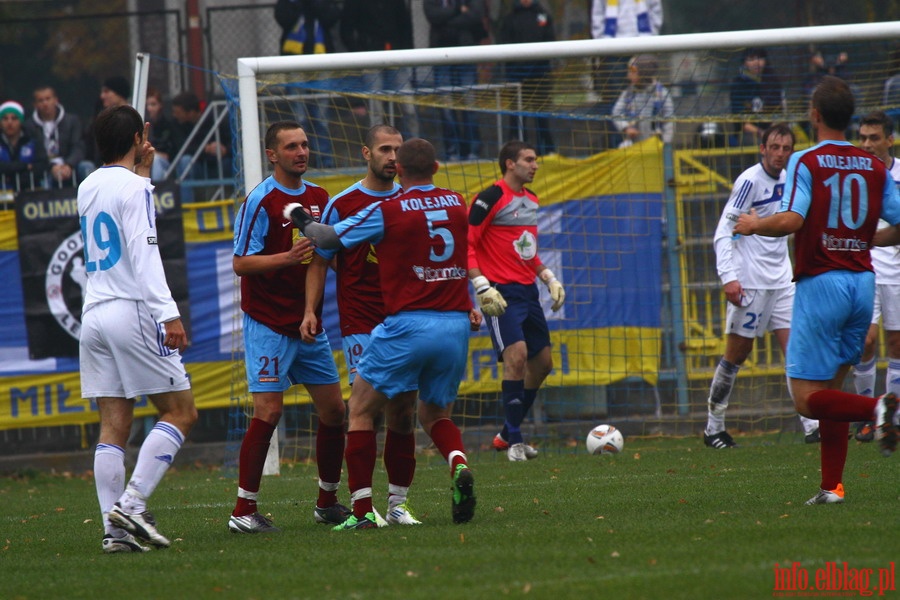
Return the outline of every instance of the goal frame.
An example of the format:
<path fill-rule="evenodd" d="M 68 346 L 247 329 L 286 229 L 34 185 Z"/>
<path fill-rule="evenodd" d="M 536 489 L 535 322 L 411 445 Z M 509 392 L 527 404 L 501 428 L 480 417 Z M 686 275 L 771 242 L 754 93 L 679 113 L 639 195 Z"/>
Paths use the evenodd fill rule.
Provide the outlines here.
<path fill-rule="evenodd" d="M 259 76 L 274 73 L 324 71 L 328 70 L 390 68 L 499 62 L 518 62 L 532 60 L 536 55 L 553 59 L 570 59 L 655 52 L 726 49 L 785 44 L 851 42 L 900 37 L 900 20 L 891 22 L 671 35 L 530 43 L 342 53 L 238 58 L 237 64 L 244 188 L 250 191 L 263 180 L 263 172 L 257 80 Z"/>

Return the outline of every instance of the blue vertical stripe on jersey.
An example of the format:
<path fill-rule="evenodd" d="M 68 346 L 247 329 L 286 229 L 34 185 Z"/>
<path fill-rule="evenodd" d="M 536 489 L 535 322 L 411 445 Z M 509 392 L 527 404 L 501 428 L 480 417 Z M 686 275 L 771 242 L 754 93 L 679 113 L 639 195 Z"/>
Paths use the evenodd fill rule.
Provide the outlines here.
<path fill-rule="evenodd" d="M 734 204 L 735 208 L 743 208 L 744 204 L 746 201 L 747 197 L 751 191 L 753 185 L 751 181 L 748 180 L 743 183 L 741 188 L 736 197 Z"/>

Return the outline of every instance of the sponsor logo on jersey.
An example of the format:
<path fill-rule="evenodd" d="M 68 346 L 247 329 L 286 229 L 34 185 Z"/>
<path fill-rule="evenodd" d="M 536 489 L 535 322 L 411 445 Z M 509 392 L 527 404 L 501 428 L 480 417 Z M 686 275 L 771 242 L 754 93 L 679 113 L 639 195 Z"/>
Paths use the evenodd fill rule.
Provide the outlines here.
<path fill-rule="evenodd" d="M 147 241 L 148 245 L 157 245 L 158 241 L 156 236 L 148 236 Z"/>
<path fill-rule="evenodd" d="M 521 259 L 526 261 L 535 258 L 537 254 L 537 241 L 534 235 L 529 231 L 523 231 L 522 235 L 513 242 L 514 249 Z"/>
<path fill-rule="evenodd" d="M 467 270 L 463 267 L 454 266 L 437 268 L 418 266 L 414 265 L 412 268 L 418 279 L 426 282 L 430 282 L 467 279 Z"/>

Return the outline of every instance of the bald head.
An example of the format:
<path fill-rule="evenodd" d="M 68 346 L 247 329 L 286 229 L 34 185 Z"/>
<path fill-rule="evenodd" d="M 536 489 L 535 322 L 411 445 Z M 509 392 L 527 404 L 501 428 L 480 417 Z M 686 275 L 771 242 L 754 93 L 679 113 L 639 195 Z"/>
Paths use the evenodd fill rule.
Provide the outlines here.
<path fill-rule="evenodd" d="M 398 151 L 397 158 L 399 167 L 401 171 L 401 176 L 417 181 L 424 179 L 430 180 L 437 170 L 436 151 L 431 143 L 421 138 L 412 138 L 402 143 Z"/>

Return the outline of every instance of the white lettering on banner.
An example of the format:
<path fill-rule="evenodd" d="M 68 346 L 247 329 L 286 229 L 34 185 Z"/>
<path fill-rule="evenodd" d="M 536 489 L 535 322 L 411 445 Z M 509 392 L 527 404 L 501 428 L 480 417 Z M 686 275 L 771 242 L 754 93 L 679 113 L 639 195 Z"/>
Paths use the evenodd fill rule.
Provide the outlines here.
<path fill-rule="evenodd" d="M 74 283 L 80 290 L 80 298 L 84 299 L 84 293 L 87 275 L 85 269 L 83 254 L 83 238 L 80 230 L 68 236 L 53 253 L 47 268 L 45 279 L 45 292 L 49 309 L 58 323 L 69 335 L 78 340 L 80 336 L 80 312 L 77 317 L 70 309 L 66 301 L 65 291 Z M 81 306 L 80 300 L 78 304 L 79 310 Z"/>
<path fill-rule="evenodd" d="M 70 217 L 78 215 L 77 206 L 77 202 L 75 198 L 68 198 L 64 199 L 60 199 L 30 202 L 25 203 L 22 208 L 22 214 L 27 220 L 32 220 L 63 217 Z"/>

